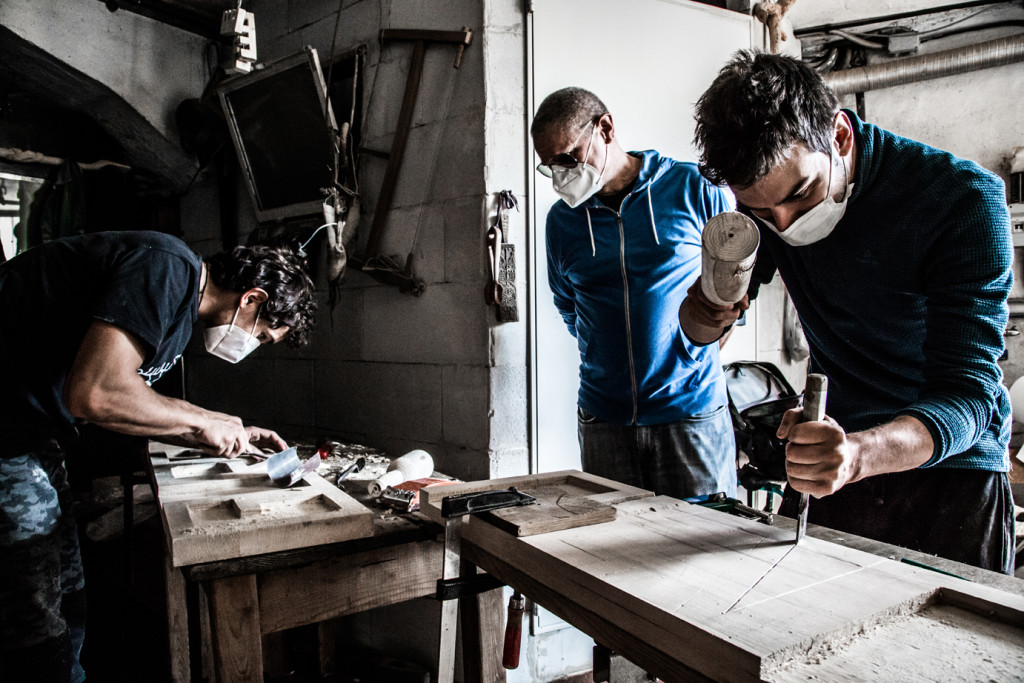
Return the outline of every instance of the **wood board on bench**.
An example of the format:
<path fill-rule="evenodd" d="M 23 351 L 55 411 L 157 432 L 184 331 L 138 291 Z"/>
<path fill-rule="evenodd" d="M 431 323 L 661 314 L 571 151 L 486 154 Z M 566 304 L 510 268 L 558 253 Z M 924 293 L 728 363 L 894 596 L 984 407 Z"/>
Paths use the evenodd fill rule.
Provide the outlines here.
<path fill-rule="evenodd" d="M 166 534 L 172 566 L 177 567 L 338 542 L 370 536 L 373 532 L 371 510 L 315 473 L 289 489 L 278 487 L 266 474 L 265 463 L 209 458 L 178 464 L 157 464 L 154 456 L 152 474 Z"/>
<path fill-rule="evenodd" d="M 653 496 L 652 492 L 574 470 L 447 485 L 435 488 L 427 487 L 421 491 L 421 511 L 438 523 L 445 523 L 439 512 L 443 499 L 453 495 L 505 489 L 511 486 L 538 499 L 535 504 L 502 509 L 476 515 L 488 523 L 516 536 L 530 536 L 558 530 L 603 523 L 615 519 L 616 511 L 613 505 L 624 501 Z"/>
<path fill-rule="evenodd" d="M 1024 670 L 1024 598 L 808 536 L 795 546 L 792 532 L 665 497 L 621 502 L 614 522 L 521 538 L 486 524 L 467 524 L 463 530 L 463 552 L 470 560 L 665 681 L 692 680 L 695 676 L 727 681 L 833 679 L 855 680 L 943 680 L 951 678 L 1014 679 Z M 971 644 L 952 651 L 950 641 Z"/>

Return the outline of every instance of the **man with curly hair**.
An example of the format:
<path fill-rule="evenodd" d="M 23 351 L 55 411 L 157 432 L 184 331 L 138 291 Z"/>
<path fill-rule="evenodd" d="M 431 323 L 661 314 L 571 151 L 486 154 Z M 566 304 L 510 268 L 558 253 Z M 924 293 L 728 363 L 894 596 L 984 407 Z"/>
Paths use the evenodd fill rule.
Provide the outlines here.
<path fill-rule="evenodd" d="M 878 127 L 839 107 L 838 99 L 815 69 L 791 57 L 743 52 L 726 65 L 698 102 L 696 136 L 704 176 L 733 190 L 740 210 L 755 218 L 762 237 L 748 295 L 752 300 L 777 271 L 793 299 L 809 343 L 811 370 L 829 376 L 826 420 L 800 424 L 798 410 L 786 413 L 777 435 L 790 441 L 786 451 L 788 482 L 782 513 L 793 516 L 800 492 L 813 495 L 808 522 L 1005 573 L 1013 574 L 1013 508 L 1009 480 L 1010 403 L 997 362 L 1003 352 L 1013 254 L 1004 185 L 1000 178 L 977 164 Z M 682 327 L 695 342 L 712 343 L 748 305 L 717 307 L 692 288 L 680 311 Z"/>
<path fill-rule="evenodd" d="M 0 450 L 0 680 L 77 681 L 85 679 L 78 660 L 84 634 L 84 582 L 64 460 L 64 448 L 77 437 L 76 423 L 83 421 L 126 434 L 161 438 L 231 458 L 255 448 L 285 449 L 288 445 L 274 431 L 243 425 L 242 419 L 159 394 L 150 386 L 180 359 L 197 322 L 203 323 L 207 351 L 235 363 L 259 346 L 286 340 L 296 347 L 305 343 L 314 322 L 315 290 L 300 257 L 285 248 L 240 247 L 204 261 L 182 241 L 164 233 L 142 232 L 99 232 L 44 243 L 0 265 Z"/>

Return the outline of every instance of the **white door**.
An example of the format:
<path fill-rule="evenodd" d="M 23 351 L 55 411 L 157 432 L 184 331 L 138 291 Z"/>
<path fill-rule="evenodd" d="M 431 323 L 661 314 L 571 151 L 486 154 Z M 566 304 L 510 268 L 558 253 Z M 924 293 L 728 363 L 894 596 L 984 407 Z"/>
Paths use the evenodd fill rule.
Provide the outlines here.
<path fill-rule="evenodd" d="M 694 2 L 672 0 L 533 0 L 532 53 L 532 97 L 534 110 L 547 94 L 566 86 L 579 86 L 592 91 L 606 103 L 613 117 L 620 142 L 626 150 L 656 149 L 663 154 L 681 160 L 697 160 L 692 145 L 694 103 L 735 50 L 751 46 L 751 17 Z M 548 180 L 535 173 L 531 189 L 534 232 L 532 247 L 533 336 L 532 347 L 534 431 L 532 449 L 537 473 L 581 467 L 576 427 L 579 356 L 576 345 L 554 307 L 547 279 L 544 232 L 547 211 L 557 198 Z M 753 354 L 752 333 L 734 335 L 727 346 L 731 354 Z"/>

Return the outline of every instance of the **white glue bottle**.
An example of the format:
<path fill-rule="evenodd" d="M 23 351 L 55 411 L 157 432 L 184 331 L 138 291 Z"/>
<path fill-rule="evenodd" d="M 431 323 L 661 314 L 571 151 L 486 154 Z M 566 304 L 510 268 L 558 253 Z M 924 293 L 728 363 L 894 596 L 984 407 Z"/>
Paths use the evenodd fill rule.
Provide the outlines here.
<path fill-rule="evenodd" d="M 387 472 L 379 478 L 369 483 L 367 491 L 372 497 L 379 497 L 388 486 L 395 486 L 409 480 L 418 479 L 428 477 L 433 473 L 434 464 L 431 455 L 425 451 L 416 449 L 394 460 L 389 464 Z"/>

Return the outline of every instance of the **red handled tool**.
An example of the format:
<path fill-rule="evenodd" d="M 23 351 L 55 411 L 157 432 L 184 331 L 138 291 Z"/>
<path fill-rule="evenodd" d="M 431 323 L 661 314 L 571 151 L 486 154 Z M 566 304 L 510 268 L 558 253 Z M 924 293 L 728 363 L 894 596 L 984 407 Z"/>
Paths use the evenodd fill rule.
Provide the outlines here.
<path fill-rule="evenodd" d="M 514 592 L 509 601 L 507 623 L 504 638 L 502 664 L 505 669 L 516 669 L 519 664 L 521 636 L 522 632 L 522 617 L 525 610 L 525 600 L 519 592 Z"/>

